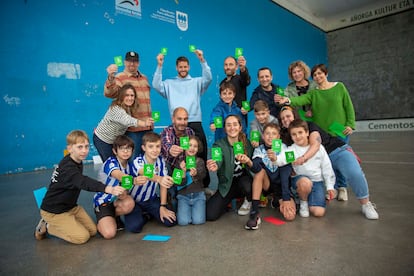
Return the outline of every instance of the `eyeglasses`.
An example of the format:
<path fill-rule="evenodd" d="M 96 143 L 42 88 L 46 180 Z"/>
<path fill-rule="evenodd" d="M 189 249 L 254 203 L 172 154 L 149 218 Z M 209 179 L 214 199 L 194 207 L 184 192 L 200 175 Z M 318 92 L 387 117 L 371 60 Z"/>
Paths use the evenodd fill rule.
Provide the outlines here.
<path fill-rule="evenodd" d="M 121 151 L 126 152 L 132 152 L 133 148 L 129 146 L 125 146 L 117 148 Z"/>

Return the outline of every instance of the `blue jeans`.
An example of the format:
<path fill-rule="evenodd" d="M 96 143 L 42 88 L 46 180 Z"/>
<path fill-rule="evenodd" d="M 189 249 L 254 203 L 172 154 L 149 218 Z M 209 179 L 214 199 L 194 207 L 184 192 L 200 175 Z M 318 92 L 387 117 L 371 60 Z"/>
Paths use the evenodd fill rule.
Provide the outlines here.
<path fill-rule="evenodd" d="M 148 221 L 148 217 L 143 214 L 149 215 L 149 217 L 154 218 L 159 222 L 163 224 L 168 227 L 173 226 L 176 224 L 175 220 L 172 224 L 168 219 L 164 219 L 164 222 L 161 221 L 160 216 L 160 202 L 159 198 L 155 198 L 142 202 L 136 202 L 134 208 L 132 212 L 124 216 L 125 220 L 125 227 L 128 231 L 136 233 L 140 233 L 143 227 Z"/>
<path fill-rule="evenodd" d="M 142 153 L 142 147 L 141 149 L 142 142 L 142 138 L 145 133 L 150 132 L 150 130 L 146 130 L 142 131 L 134 132 L 127 131 L 125 134 L 129 137 L 134 141 L 134 152 L 131 158 L 132 159 L 136 159 L 134 158 L 138 156 Z"/>
<path fill-rule="evenodd" d="M 206 219 L 206 197 L 204 191 L 196 193 L 190 193 L 185 195 L 177 194 L 178 205 L 177 218 L 179 225 L 187 225 L 191 223 L 194 224 L 201 224 L 205 223 Z"/>
<path fill-rule="evenodd" d="M 351 152 L 346 149 L 351 147 L 349 145 L 345 145 L 338 148 L 331 152 L 329 155 L 332 165 L 336 175 L 340 174 L 351 187 L 357 198 L 358 199 L 363 199 L 369 197 L 368 184 L 363 171 L 360 165 L 355 157 Z"/>
<path fill-rule="evenodd" d="M 325 186 L 323 181 L 312 181 L 312 187 L 311 191 L 308 196 L 308 204 L 309 206 L 313 206 L 326 207 L 325 190 L 326 192 Z M 300 178 L 305 177 L 307 177 L 302 175 L 299 175 L 292 177 L 292 189 L 297 190 L 297 182 Z"/>
<path fill-rule="evenodd" d="M 109 144 L 103 141 L 94 134 L 93 135 L 93 141 L 94 145 L 98 152 L 102 160 L 102 162 L 105 162 L 109 157 L 114 155 L 112 150 L 113 146 L 112 144 Z"/>

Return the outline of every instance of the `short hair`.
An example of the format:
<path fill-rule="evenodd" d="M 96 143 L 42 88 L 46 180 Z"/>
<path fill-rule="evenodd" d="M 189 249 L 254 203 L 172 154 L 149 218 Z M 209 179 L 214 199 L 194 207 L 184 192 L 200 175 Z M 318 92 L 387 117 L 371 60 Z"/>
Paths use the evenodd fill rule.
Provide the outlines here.
<path fill-rule="evenodd" d="M 319 69 L 327 75 L 328 74 L 328 70 L 326 66 L 327 65 L 322 64 L 318 64 L 314 66 L 313 65 L 311 72 L 312 78 L 313 76 L 316 71 L 317 70 Z"/>
<path fill-rule="evenodd" d="M 176 64 L 177 66 L 179 62 L 187 62 L 189 65 L 189 60 L 188 58 L 184 56 L 181 56 L 176 59 Z"/>
<path fill-rule="evenodd" d="M 236 65 L 237 65 L 237 59 L 233 56 L 227 56 L 224 60 L 224 61 L 228 59 L 233 59 L 234 60 Z"/>
<path fill-rule="evenodd" d="M 279 134 L 280 132 L 280 128 L 278 124 L 271 122 L 270 123 L 266 123 L 263 128 L 263 132 L 268 128 L 273 128 L 277 130 Z"/>
<path fill-rule="evenodd" d="M 309 130 L 308 124 L 307 122 L 303 120 L 298 118 L 299 119 L 294 119 L 290 124 L 288 129 L 289 133 L 290 133 L 293 128 L 304 128 L 304 130 L 308 132 Z"/>
<path fill-rule="evenodd" d="M 144 134 L 142 138 L 142 145 L 144 145 L 144 146 L 149 142 L 156 142 L 161 141 L 161 137 L 160 135 L 156 133 L 151 131 Z"/>
<path fill-rule="evenodd" d="M 257 77 L 259 77 L 259 72 L 261 71 L 268 70 L 269 71 L 271 76 L 273 75 L 271 69 L 268 67 L 262 67 L 258 69 Z"/>
<path fill-rule="evenodd" d="M 200 138 L 194 135 L 190 135 L 189 138 L 189 140 L 193 140 L 192 139 L 197 141 L 198 145 L 198 152 L 202 152 L 203 150 L 203 144 L 202 144 L 200 139 L 198 139 Z"/>
<path fill-rule="evenodd" d="M 81 130 L 73 130 L 67 134 L 66 139 L 67 145 L 74 145 L 74 144 L 86 141 L 89 143 L 89 139 L 88 136 L 85 131 Z"/>
<path fill-rule="evenodd" d="M 300 68 L 304 71 L 304 75 L 306 79 L 309 79 L 311 73 L 310 72 L 310 68 L 303 61 L 299 60 L 291 63 L 288 68 L 288 75 L 290 80 L 293 80 L 292 72 L 295 67 L 299 67 Z"/>
<path fill-rule="evenodd" d="M 236 96 L 236 87 L 230 82 L 223 82 L 225 83 L 221 84 L 219 90 L 220 94 L 227 89 L 231 90 Z"/>
<path fill-rule="evenodd" d="M 120 135 L 116 137 L 113 143 L 113 148 L 116 152 L 117 151 L 119 147 L 123 146 L 127 145 L 126 146 L 130 147 L 134 150 L 135 145 L 133 140 L 129 137 L 126 135 Z"/>
<path fill-rule="evenodd" d="M 265 110 L 269 110 L 269 105 L 263 100 L 257 100 L 255 103 L 253 109 L 254 107 L 254 112 L 257 112 Z"/>

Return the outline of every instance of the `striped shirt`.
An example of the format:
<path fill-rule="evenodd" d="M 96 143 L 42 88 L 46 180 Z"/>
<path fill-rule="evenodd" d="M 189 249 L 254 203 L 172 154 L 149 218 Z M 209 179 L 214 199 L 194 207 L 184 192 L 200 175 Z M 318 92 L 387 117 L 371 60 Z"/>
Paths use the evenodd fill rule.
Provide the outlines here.
<path fill-rule="evenodd" d="M 138 108 L 133 112 L 132 117 L 139 119 L 144 120 L 151 117 L 150 89 L 150 85 L 146 76 L 137 71 L 134 73 L 130 73 L 125 70 L 119 73 L 115 77 L 115 81 L 111 82 L 107 79 L 104 86 L 104 95 L 110 98 L 114 98 L 118 97 L 119 91 L 121 87 L 125 84 L 129 83 L 134 86 L 137 94 L 136 102 L 138 103 Z M 148 130 L 152 129 L 152 127 L 131 127 L 127 130 L 135 132 L 138 131 Z"/>
<path fill-rule="evenodd" d="M 99 139 L 109 144 L 113 144 L 113 142 L 117 136 L 124 134 L 129 126 L 137 126 L 138 123 L 136 118 L 131 117 L 126 111 L 126 110 L 116 104 L 115 106 L 110 106 L 104 117 L 100 122 L 96 128 L 95 133 Z"/>
<path fill-rule="evenodd" d="M 153 181 L 148 181 L 143 185 L 135 185 L 128 193 L 134 198 L 135 202 L 142 202 L 150 200 L 157 197 L 156 191 L 157 192 L 158 183 Z M 159 156 L 156 161 L 154 165 L 154 175 L 164 176 L 168 175 L 168 171 L 163 158 Z M 134 159 L 133 164 L 136 175 L 139 175 L 139 171 L 144 168 L 144 165 L 148 163 L 144 155 L 140 155 Z"/>
<path fill-rule="evenodd" d="M 115 170 L 119 170 L 126 174 L 135 176 L 132 163 L 128 162 L 126 168 L 123 168 L 119 161 L 118 161 L 116 157 L 109 157 L 104 163 L 101 170 L 99 172 L 98 178 L 101 182 L 107 184 L 105 185 L 114 187 L 120 184 L 119 180 L 111 176 L 111 173 Z M 107 203 L 115 200 L 116 198 L 115 196 L 103 192 L 99 192 L 95 194 L 93 199 L 94 203 L 95 208 L 96 207 L 104 203 Z"/>

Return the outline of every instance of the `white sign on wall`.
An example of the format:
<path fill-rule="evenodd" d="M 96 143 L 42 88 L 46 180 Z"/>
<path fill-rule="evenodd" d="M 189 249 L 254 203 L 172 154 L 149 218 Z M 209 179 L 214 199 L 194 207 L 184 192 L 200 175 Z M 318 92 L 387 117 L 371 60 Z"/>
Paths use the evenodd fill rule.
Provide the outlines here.
<path fill-rule="evenodd" d="M 356 131 L 360 132 L 383 131 L 414 131 L 414 118 L 405 118 L 403 119 L 397 119 L 381 120 L 377 120 L 357 121 L 356 124 Z"/>

